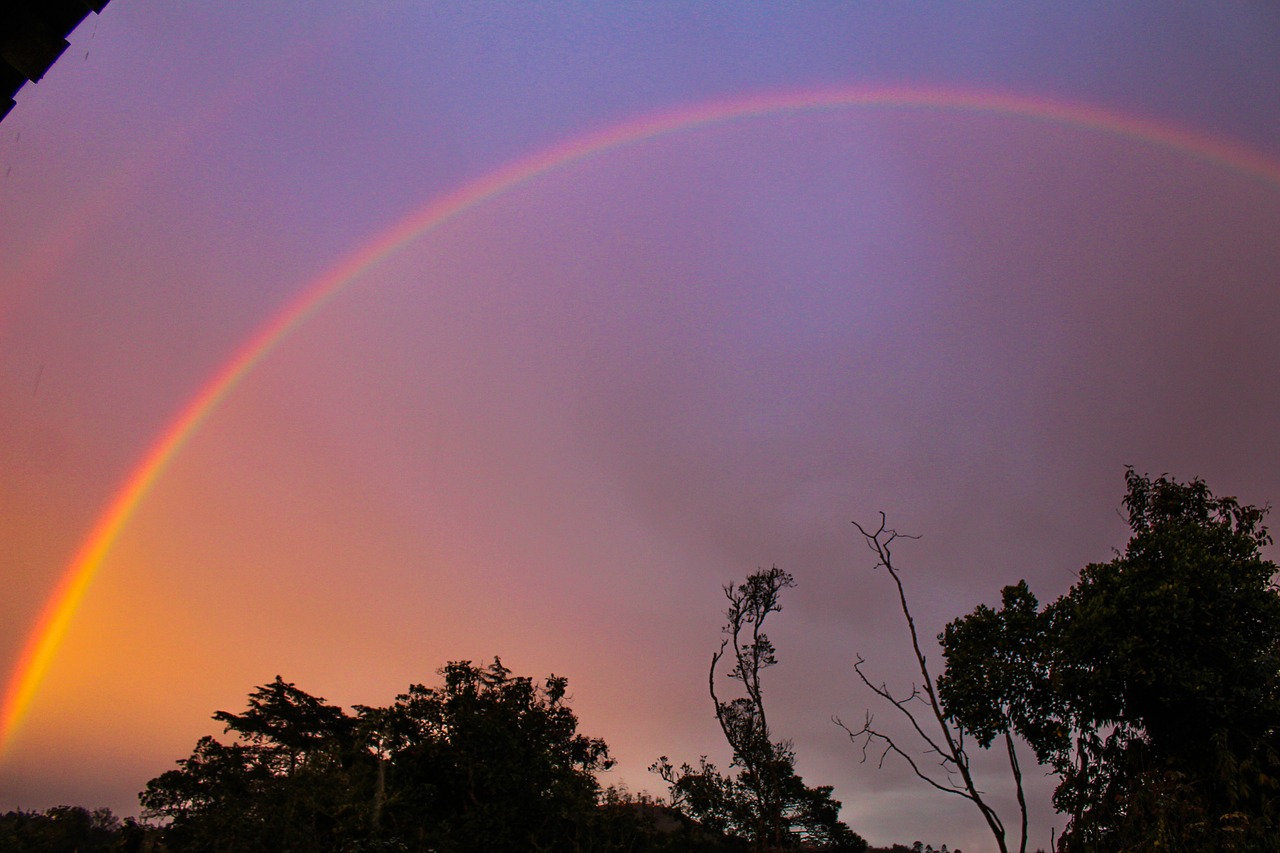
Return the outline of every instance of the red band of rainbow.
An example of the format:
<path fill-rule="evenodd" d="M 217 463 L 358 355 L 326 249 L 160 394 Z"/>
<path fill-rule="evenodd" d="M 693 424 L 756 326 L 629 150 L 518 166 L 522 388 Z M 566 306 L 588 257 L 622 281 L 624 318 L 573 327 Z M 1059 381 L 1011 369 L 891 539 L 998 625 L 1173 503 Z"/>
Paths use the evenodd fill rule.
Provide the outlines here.
<path fill-rule="evenodd" d="M 620 124 L 526 156 L 436 199 L 363 246 L 307 286 L 242 346 L 205 384 L 166 427 L 114 497 L 68 565 L 33 626 L 9 678 L 0 710 L 0 756 L 10 746 L 99 567 L 153 484 L 213 410 L 261 360 L 341 290 L 402 247 L 484 201 L 540 176 L 609 150 L 660 136 L 714 124 L 780 113 L 876 107 L 978 112 L 1062 124 L 1132 139 L 1185 154 L 1280 187 L 1280 163 L 1239 146 L 1205 135 L 1093 107 L 1004 94 L 925 88 L 872 87 L 762 94 L 685 107 Z"/>

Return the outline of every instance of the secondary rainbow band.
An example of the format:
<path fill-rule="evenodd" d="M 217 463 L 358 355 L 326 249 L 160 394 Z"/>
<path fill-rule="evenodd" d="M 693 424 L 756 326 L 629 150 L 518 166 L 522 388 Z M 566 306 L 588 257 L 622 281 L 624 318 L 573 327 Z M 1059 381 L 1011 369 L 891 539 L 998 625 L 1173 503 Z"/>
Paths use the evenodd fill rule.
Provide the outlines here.
<path fill-rule="evenodd" d="M 1190 155 L 1280 187 L 1280 164 L 1249 150 L 1201 134 L 1092 107 L 1003 94 L 926 88 L 846 88 L 820 91 L 769 93 L 691 106 L 624 123 L 524 157 L 429 203 L 353 253 L 308 286 L 246 342 L 167 426 L 105 510 L 48 599 L 11 674 L 0 711 L 0 755 L 11 744 L 93 578 L 126 524 L 166 467 L 214 409 L 263 358 L 342 289 L 403 246 L 472 207 L 543 174 L 609 150 L 667 134 L 716 123 L 780 113 L 872 107 L 980 112 L 1057 123 L 1125 137 Z"/>

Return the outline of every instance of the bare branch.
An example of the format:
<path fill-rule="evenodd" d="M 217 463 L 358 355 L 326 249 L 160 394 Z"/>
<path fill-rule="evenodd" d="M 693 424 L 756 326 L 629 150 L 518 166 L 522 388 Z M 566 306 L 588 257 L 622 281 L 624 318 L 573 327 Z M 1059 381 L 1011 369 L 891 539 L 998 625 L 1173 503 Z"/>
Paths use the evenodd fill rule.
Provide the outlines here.
<path fill-rule="evenodd" d="M 1001 853 L 1008 853 L 1004 826 L 998 815 L 983 799 L 983 792 L 977 789 L 970 768 L 969 758 L 965 750 L 963 729 L 955 728 L 949 723 L 938 699 L 899 572 L 892 562 L 892 544 L 898 539 L 917 539 L 921 537 L 901 533 L 888 527 L 885 512 L 880 512 L 880 524 L 873 532 L 854 521 L 867 546 L 878 558 L 877 568 L 883 567 L 891 577 L 897 590 L 900 608 L 906 623 L 921 680 L 920 687 L 913 684 L 910 696 L 901 699 L 894 697 L 883 682 L 878 688 L 861 669 L 865 659 L 858 655 L 854 668 L 861 681 L 875 694 L 888 702 L 905 716 L 929 752 L 937 754 L 949 780 L 953 772 L 959 774 L 963 785 L 943 785 L 922 772 L 912 757 L 887 735 L 872 728 L 869 714 L 863 728 L 855 733 L 836 720 L 855 742 L 864 737 L 863 752 L 873 739 L 885 742 L 886 747 L 880 762 L 891 752 L 902 757 L 917 776 L 937 789 L 962 796 L 975 804 L 989 827 Z M 908 704 L 916 699 L 927 706 L 940 731 L 941 739 L 937 740 L 928 734 Z"/>
<path fill-rule="evenodd" d="M 864 659 L 859 655 L 854 667 L 855 672 L 867 687 L 897 708 L 908 720 L 918 735 L 928 746 L 930 751 L 934 752 L 943 757 L 944 762 L 956 763 L 955 759 L 948 750 L 935 742 L 922 728 L 912 711 L 907 707 L 907 703 L 918 700 L 928 703 L 921 695 L 917 686 L 913 684 L 911 694 L 902 700 L 894 697 L 883 682 L 878 687 L 872 683 L 861 669 Z"/>
<path fill-rule="evenodd" d="M 862 763 L 867 761 L 867 749 L 873 740 L 884 741 L 885 748 L 878 761 L 878 769 L 883 767 L 885 757 L 891 752 L 901 757 L 910 767 L 917 777 L 941 791 L 954 794 L 972 800 L 971 796 L 965 789 L 940 783 L 921 771 L 912 756 L 901 748 L 888 736 L 871 727 L 872 717 L 869 713 L 863 727 L 855 732 L 837 717 L 832 717 L 833 722 L 845 731 L 851 741 L 856 745 L 862 738 Z"/>
<path fill-rule="evenodd" d="M 719 723 L 727 738 L 732 745 L 732 739 L 724 717 L 723 704 L 719 701 L 716 691 L 716 671 L 718 663 L 722 657 L 728 640 L 722 640 L 720 648 L 717 652 L 713 653 L 709 670 L 709 689 Z"/>

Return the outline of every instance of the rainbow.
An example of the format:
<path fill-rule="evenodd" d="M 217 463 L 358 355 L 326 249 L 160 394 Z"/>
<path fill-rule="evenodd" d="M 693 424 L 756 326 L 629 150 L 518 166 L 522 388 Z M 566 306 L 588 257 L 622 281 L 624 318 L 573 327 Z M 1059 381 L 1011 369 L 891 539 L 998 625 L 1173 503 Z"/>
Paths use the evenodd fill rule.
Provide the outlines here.
<path fill-rule="evenodd" d="M 1183 153 L 1265 183 L 1280 186 L 1280 163 L 1222 140 L 1158 122 L 1088 106 L 1006 94 L 913 87 L 876 87 L 768 93 L 688 106 L 616 125 L 528 155 L 435 199 L 350 254 L 311 283 L 245 342 L 168 424 L 110 502 L 63 573 L 30 632 L 7 683 L 0 714 L 0 756 L 11 745 L 75 615 L 103 561 L 149 491 L 209 415 L 269 353 L 343 289 L 404 246 L 473 207 L 536 178 L 616 148 L 709 125 L 779 114 L 858 108 L 928 109 L 1002 115 L 1092 130 Z"/>

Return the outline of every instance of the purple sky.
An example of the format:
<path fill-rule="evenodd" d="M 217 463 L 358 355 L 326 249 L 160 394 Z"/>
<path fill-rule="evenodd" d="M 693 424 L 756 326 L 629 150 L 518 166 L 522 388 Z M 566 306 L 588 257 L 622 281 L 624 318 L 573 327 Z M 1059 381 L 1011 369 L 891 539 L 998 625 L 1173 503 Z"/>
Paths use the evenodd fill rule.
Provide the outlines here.
<path fill-rule="evenodd" d="M 772 633 L 782 661 L 766 683 L 779 733 L 794 738 L 807 781 L 835 785 L 849 824 L 871 840 L 988 847 L 977 812 L 927 789 L 899 768 L 864 765 L 829 717 L 860 721 L 872 700 L 851 672 L 855 653 L 900 690 L 912 681 L 891 587 L 848 522 L 887 511 L 894 526 L 925 537 L 898 551 L 925 639 L 1023 576 L 1046 601 L 1066 591 L 1079 567 L 1123 546 L 1122 466 L 1192 478 L 1256 504 L 1280 499 L 1268 448 L 1278 429 L 1280 185 L 1186 152 L 1080 126 L 973 110 L 857 108 L 766 115 L 664 135 L 542 175 L 467 211 L 364 274 L 258 365 L 194 435 L 145 500 L 105 562 L 0 769 L 0 810 L 75 803 L 135 812 L 137 790 L 216 728 L 208 716 L 278 674 L 334 702 L 380 704 L 450 660 L 501 657 L 520 674 L 567 674 L 586 733 L 607 739 L 622 762 L 607 781 L 658 791 L 645 767 L 658 756 L 729 763 L 705 693 L 705 666 L 718 641 L 723 583 L 776 563 L 798 578 Z M 177 412 L 258 328 L 323 272 L 429 201 L 529 154 L 647 115 L 759 93 L 881 85 L 995 92 L 1086 105 L 1219 139 L 1280 163 L 1280 15 L 1264 4 L 928 5 L 829 3 L 760 5 L 375 3 L 178 4 L 116 0 L 74 32 L 65 56 L 0 125 L 0 568 L 0 665 L 11 671 L 40 608 L 95 521 Z M 1032 777 L 1035 845 L 1049 846 L 1051 781 Z"/>

